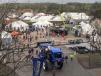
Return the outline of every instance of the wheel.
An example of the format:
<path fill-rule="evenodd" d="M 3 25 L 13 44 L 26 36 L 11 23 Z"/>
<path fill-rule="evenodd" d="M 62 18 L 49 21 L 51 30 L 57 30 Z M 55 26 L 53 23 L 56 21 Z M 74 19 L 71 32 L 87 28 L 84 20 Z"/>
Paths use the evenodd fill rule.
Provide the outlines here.
<path fill-rule="evenodd" d="M 62 69 L 63 65 L 63 62 L 59 62 L 58 65 L 58 69 Z"/>
<path fill-rule="evenodd" d="M 48 69 L 48 65 L 46 61 L 45 63 L 44 61 L 43 66 L 44 71 L 47 71 Z"/>

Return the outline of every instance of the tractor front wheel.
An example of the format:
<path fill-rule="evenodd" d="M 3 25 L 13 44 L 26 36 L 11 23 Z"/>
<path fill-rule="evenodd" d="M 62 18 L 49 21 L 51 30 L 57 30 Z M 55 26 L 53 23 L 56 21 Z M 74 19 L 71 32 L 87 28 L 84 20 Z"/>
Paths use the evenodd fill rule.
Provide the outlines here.
<path fill-rule="evenodd" d="M 44 61 L 43 66 L 44 71 L 47 71 L 48 69 L 48 65 L 46 61 L 45 63 Z"/>
<path fill-rule="evenodd" d="M 59 62 L 58 65 L 58 69 L 62 69 L 63 65 L 63 62 Z"/>

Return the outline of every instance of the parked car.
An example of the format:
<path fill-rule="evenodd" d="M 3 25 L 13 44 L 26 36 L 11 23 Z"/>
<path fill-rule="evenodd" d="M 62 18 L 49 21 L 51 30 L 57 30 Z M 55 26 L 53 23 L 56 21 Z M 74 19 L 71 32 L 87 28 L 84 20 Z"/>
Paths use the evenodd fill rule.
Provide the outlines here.
<path fill-rule="evenodd" d="M 71 44 L 75 44 L 75 41 L 73 40 L 68 40 L 68 43 Z"/>
<path fill-rule="evenodd" d="M 77 46 L 76 48 L 76 52 L 80 54 L 90 53 L 89 52 L 91 51 L 89 50 L 85 47 L 81 46 Z"/>
<path fill-rule="evenodd" d="M 81 39 L 76 39 L 75 42 L 77 44 L 83 43 L 83 40 Z"/>
<path fill-rule="evenodd" d="M 73 40 L 68 40 L 68 43 L 71 44 L 78 44 L 83 43 L 83 40 L 81 39 L 77 39 Z"/>

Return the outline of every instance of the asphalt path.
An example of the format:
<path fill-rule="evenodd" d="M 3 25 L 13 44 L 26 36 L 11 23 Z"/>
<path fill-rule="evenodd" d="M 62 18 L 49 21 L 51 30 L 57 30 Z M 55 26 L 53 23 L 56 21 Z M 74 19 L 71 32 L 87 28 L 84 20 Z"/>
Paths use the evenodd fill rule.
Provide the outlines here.
<path fill-rule="evenodd" d="M 91 72 L 85 69 L 78 63 L 76 59 L 72 61 L 68 60 L 68 63 L 64 63 L 64 65 L 62 69 L 63 70 L 57 70 L 55 74 L 55 76 L 95 76 L 94 73 Z M 41 74 L 41 76 L 53 76 L 52 72 L 51 71 L 47 72 L 44 72 L 44 70 Z"/>
<path fill-rule="evenodd" d="M 95 73 L 88 69 L 84 69 L 78 62 L 76 58 L 75 56 L 75 58 L 72 62 L 69 58 L 67 62 L 68 63 L 64 62 L 64 65 L 62 69 L 60 70 L 56 70 L 55 72 L 55 76 L 96 76 Z M 22 68 L 16 71 L 19 76 L 33 76 L 32 73 L 33 69 L 32 71 L 32 67 L 34 66 L 30 65 L 29 66 L 25 66 Z M 42 69 L 41 76 L 53 76 L 53 72 L 51 70 L 47 72 L 46 72 L 43 70 Z M 70 53 L 71 52 L 73 52 L 67 48 L 68 49 L 66 49 L 63 51 L 66 55 Z M 63 47 L 62 49 L 64 49 Z M 67 45 L 66 44 L 66 46 L 67 46 Z"/>
<path fill-rule="evenodd" d="M 76 58 L 75 56 L 75 58 L 72 62 L 69 58 L 67 63 L 64 62 L 64 65 L 62 69 L 63 70 L 56 70 L 56 74 L 55 72 L 56 75 L 54 76 L 96 76 L 95 73 L 88 69 L 84 69 L 78 62 Z M 82 43 L 80 44 L 75 44 L 69 45 L 65 45 L 66 49 L 64 50 L 63 51 L 65 55 L 69 55 L 69 53 L 74 52 L 69 49 L 67 48 L 72 47 L 79 46 L 83 46 L 90 49 L 90 45 L 87 43 Z M 41 76 L 53 76 L 52 71 L 50 71 L 46 72 L 42 71 Z"/>

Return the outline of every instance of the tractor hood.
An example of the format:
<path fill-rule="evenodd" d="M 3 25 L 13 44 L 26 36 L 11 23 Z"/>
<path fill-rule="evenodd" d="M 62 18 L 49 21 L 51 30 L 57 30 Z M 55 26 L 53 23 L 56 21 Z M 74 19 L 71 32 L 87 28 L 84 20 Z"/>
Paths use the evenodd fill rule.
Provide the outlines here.
<path fill-rule="evenodd" d="M 63 58 L 57 58 L 56 61 L 59 62 L 63 62 Z"/>

